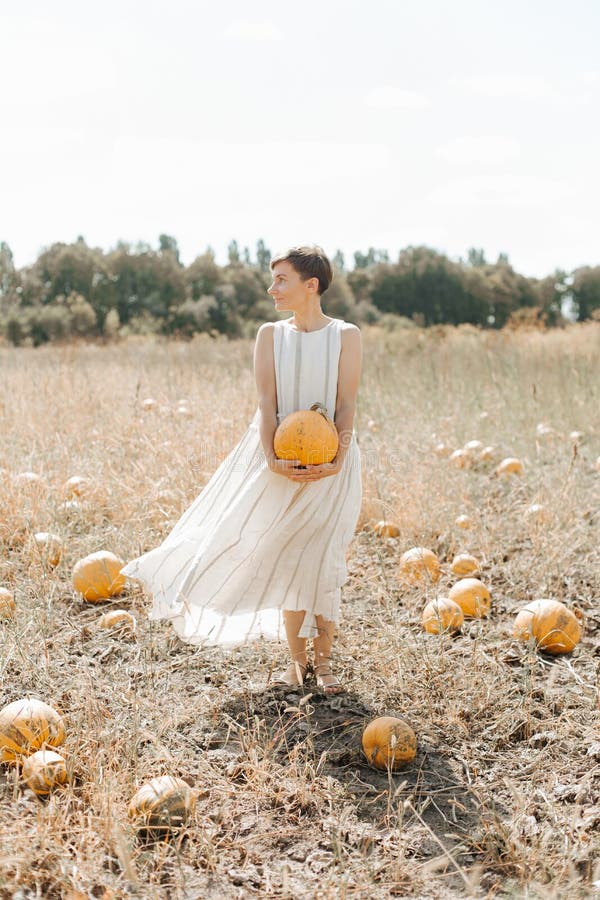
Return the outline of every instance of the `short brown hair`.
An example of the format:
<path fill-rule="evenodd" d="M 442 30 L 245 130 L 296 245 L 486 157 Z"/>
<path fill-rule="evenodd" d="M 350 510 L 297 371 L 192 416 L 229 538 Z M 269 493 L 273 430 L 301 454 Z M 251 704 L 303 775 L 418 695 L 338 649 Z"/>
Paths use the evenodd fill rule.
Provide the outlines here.
<path fill-rule="evenodd" d="M 321 247 L 315 245 L 311 246 L 300 246 L 291 248 L 284 252 L 275 256 L 270 263 L 271 271 L 278 262 L 289 262 L 296 272 L 305 280 L 316 276 L 319 283 L 319 295 L 323 294 L 328 288 L 333 278 L 333 273 L 330 261 Z"/>

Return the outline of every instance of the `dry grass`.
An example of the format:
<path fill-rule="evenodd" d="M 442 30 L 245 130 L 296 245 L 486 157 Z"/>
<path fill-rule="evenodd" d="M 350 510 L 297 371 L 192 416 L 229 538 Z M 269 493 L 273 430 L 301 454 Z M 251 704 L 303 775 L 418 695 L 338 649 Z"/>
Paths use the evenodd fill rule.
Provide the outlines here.
<path fill-rule="evenodd" d="M 597 685 L 600 578 L 600 474 L 592 467 L 600 449 L 600 327 L 591 325 L 545 334 L 483 334 L 467 329 L 364 334 L 365 370 L 356 425 L 364 460 L 364 508 L 351 552 L 337 657 L 350 693 L 339 699 L 263 690 L 271 668 L 283 661 L 283 648 L 260 644 L 230 653 L 181 645 L 166 625 L 146 619 L 147 599 L 132 587 L 111 606 L 127 606 L 138 618 L 134 637 L 98 630 L 97 619 L 112 604 L 88 605 L 73 595 L 69 573 L 80 556 L 105 547 L 128 559 L 159 543 L 245 429 L 255 407 L 250 344 L 198 340 L 188 345 L 134 341 L 116 348 L 1 349 L 0 585 L 14 590 L 19 613 L 0 627 L 1 706 L 29 692 L 61 708 L 65 715 L 72 784 L 42 802 L 19 783 L 17 768 L 0 767 L 0 897 L 213 898 L 264 896 L 335 898 L 509 896 L 552 898 L 594 896 L 600 882 L 600 747 Z M 430 546 L 444 560 L 443 590 L 451 584 L 448 565 L 456 551 L 467 550 L 479 559 L 494 600 L 490 620 L 469 622 L 457 639 L 424 635 L 419 613 L 434 589 L 401 590 L 394 575 L 400 553 L 413 545 Z M 183 777 L 199 791 L 194 821 L 178 840 L 149 846 L 138 841 L 126 815 L 127 802 L 143 780 L 166 772 Z M 547 658 L 510 641 L 511 622 L 518 607 L 538 595 L 559 598 L 585 615 L 585 638 L 569 657 Z M 416 763 L 390 778 L 367 767 L 358 750 L 364 720 L 374 713 L 401 714 L 419 735 Z M 440 439 L 456 448 L 476 438 L 524 461 L 526 475 L 499 481 L 490 467 L 454 468 L 431 452 Z M 60 533 L 67 549 L 58 569 L 48 571 L 31 550 L 30 534 L 40 530 Z M 94 489 L 78 510 L 64 510 L 64 481 L 74 474 L 88 476 Z M 399 539 L 377 539 L 368 526 L 385 515 L 400 527 Z M 38 486 L 16 487 L 11 476 L 30 469 L 43 476 Z M 533 501 L 545 505 L 546 522 L 531 522 L 523 513 Z M 538 422 L 550 423 L 559 434 L 550 441 L 535 438 Z M 458 513 L 469 513 L 475 526 L 467 532 L 453 525 Z M 175 413 L 178 400 L 187 399 L 192 417 Z M 144 414 L 140 402 L 151 395 L 159 406 Z M 580 443 L 568 439 L 572 430 L 585 432 Z"/>

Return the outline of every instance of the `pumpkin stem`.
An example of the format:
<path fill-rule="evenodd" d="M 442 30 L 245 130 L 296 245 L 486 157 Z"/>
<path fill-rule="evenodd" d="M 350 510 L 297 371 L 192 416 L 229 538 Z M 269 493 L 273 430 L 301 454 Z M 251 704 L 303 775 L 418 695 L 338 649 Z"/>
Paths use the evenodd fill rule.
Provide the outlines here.
<path fill-rule="evenodd" d="M 325 406 L 322 403 L 318 402 L 313 404 L 310 408 L 311 411 L 317 411 L 327 419 L 328 419 L 327 410 Z"/>

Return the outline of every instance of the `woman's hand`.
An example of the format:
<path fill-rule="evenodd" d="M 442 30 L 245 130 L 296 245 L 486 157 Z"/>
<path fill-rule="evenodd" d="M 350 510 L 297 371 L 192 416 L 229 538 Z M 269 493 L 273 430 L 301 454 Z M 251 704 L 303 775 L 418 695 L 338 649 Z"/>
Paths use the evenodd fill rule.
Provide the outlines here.
<path fill-rule="evenodd" d="M 315 481 L 328 476 L 337 474 L 341 469 L 342 466 L 340 462 L 333 461 L 325 464 L 301 466 L 300 460 L 285 460 L 274 457 L 268 461 L 268 468 L 276 474 L 282 475 L 295 482 L 304 482 Z"/>
<path fill-rule="evenodd" d="M 303 468 L 294 467 L 289 472 L 288 477 L 295 482 L 313 482 L 329 476 L 335 475 L 342 469 L 342 464 L 334 459 L 332 462 L 323 464 L 313 465 L 308 465 Z"/>
<path fill-rule="evenodd" d="M 292 477 L 292 473 L 295 472 L 300 464 L 300 460 L 297 459 L 293 460 L 280 459 L 274 456 L 268 460 L 268 468 L 275 473 L 290 478 Z"/>

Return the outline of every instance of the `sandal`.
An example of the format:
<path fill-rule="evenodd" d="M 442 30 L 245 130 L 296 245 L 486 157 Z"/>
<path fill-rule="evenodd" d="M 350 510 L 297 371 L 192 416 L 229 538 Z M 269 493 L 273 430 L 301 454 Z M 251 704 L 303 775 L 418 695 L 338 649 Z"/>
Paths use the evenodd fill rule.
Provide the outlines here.
<path fill-rule="evenodd" d="M 274 673 L 269 683 L 271 685 L 284 685 L 290 687 L 301 687 L 310 670 L 309 664 L 303 664 L 296 662 L 290 662 L 288 666 L 285 670 Z"/>
<path fill-rule="evenodd" d="M 317 686 L 321 688 L 326 695 L 336 695 L 344 692 L 345 688 L 338 678 L 331 670 L 329 663 L 322 663 L 314 666 L 314 672 Z"/>

